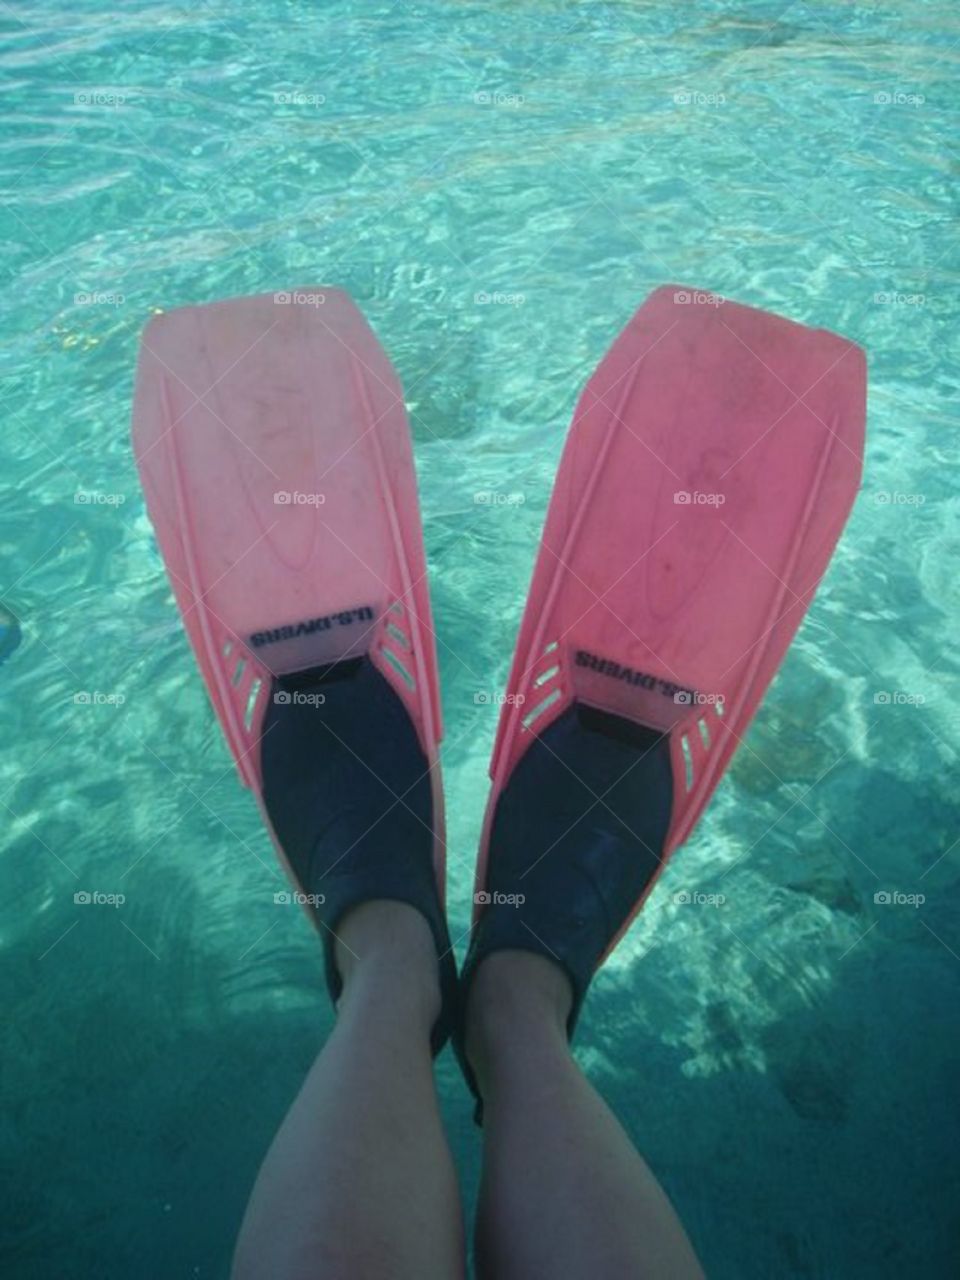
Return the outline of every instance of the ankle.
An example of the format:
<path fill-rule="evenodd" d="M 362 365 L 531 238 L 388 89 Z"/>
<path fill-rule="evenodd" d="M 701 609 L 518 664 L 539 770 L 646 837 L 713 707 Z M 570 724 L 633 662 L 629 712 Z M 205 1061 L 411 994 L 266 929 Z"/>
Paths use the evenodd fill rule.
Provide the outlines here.
<path fill-rule="evenodd" d="M 566 1026 L 573 999 L 570 981 L 559 965 L 534 952 L 503 950 L 488 955 L 479 965 L 470 986 L 465 1022 L 465 1051 L 472 1067 L 481 1077 L 489 1066 L 522 1046 L 525 1053 L 538 1042 L 553 1051 L 568 1047 Z"/>
<path fill-rule="evenodd" d="M 435 942 L 428 922 L 420 912 L 405 902 L 380 899 L 364 902 L 349 910 L 336 927 L 335 960 L 343 985 L 339 1008 L 355 1001 L 375 999 L 406 1013 L 419 1012 L 431 1025 L 439 1014 L 441 1003 L 439 972 Z"/>

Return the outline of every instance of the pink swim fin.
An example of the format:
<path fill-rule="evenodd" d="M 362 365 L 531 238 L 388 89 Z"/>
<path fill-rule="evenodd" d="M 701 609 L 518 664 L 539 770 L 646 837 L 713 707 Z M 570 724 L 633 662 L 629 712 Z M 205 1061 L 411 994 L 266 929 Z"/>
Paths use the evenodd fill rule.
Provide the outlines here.
<path fill-rule="evenodd" d="M 688 837 L 728 764 L 782 659 L 830 560 L 860 483 L 865 423 L 865 359 L 860 347 L 838 336 L 731 302 L 701 304 L 692 291 L 668 285 L 649 296 L 614 343 L 580 396 L 556 479 L 490 765 L 492 780 L 477 871 L 474 933 L 464 975 L 467 985 L 484 955 L 504 947 L 541 951 L 564 964 L 574 989 L 571 1032 L 590 978 L 625 932 L 672 852 Z"/>
<path fill-rule="evenodd" d="M 406 900 L 424 911 L 434 932 L 448 1003 L 456 977 L 444 916 L 444 827 L 438 749 L 441 731 L 435 647 L 410 437 L 399 382 L 371 329 L 347 295 L 332 288 L 238 299 L 179 310 L 155 318 L 144 331 L 132 424 L 134 447 L 150 515 L 191 643 L 241 778 L 254 791 L 282 862 L 325 941 L 328 979 L 335 999 L 341 989 L 332 951 L 337 923 L 348 908 L 372 896 Z"/>

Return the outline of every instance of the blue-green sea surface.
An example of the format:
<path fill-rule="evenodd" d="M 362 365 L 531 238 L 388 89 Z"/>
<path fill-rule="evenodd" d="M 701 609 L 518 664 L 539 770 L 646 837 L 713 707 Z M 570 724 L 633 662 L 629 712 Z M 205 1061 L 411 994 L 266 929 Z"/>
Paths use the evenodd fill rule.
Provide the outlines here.
<path fill-rule="evenodd" d="M 820 593 L 756 721 L 693 838 L 669 866 L 640 919 L 596 981 L 578 1034 L 579 1055 L 673 1198 L 711 1277 L 944 1278 L 956 1274 L 958 747 L 960 741 L 957 218 L 959 16 L 945 0 L 862 3 L 560 3 L 556 0 L 325 3 L 12 0 L 0 6 L 2 263 L 0 603 L 20 622 L 23 641 L 0 668 L 5 749 L 0 760 L 4 1276 L 116 1279 L 222 1278 L 257 1165 L 331 1023 L 317 941 L 302 913 L 274 905 L 280 875 L 250 794 L 241 789 L 178 621 L 136 478 L 127 431 L 138 334 L 152 312 L 221 297 L 328 282 L 351 291 L 401 373 L 413 426 L 443 680 L 452 934 L 465 935 L 496 703 L 505 678 L 552 480 L 573 403 L 591 369 L 649 289 L 675 280 L 842 332 L 865 346 L 871 369 L 864 490 Z M 448 1052 L 438 1076 L 469 1209 L 476 1195 L 480 1151 L 465 1091 Z"/>

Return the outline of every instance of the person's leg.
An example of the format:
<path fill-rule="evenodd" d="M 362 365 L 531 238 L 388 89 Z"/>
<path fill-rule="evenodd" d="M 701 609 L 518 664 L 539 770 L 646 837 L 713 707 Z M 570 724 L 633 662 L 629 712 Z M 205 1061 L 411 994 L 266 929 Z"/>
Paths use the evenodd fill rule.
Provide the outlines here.
<path fill-rule="evenodd" d="M 464 1237 L 461 1207 L 452 1159 L 442 1128 L 432 1070 L 430 1033 L 440 1007 L 436 947 L 428 924 L 414 908 L 398 902 L 367 902 L 348 913 L 338 931 L 337 962 L 344 984 L 336 1024 L 265 1158 L 247 1210 L 234 1258 L 233 1280 L 413 1280 L 458 1278 L 464 1276 Z"/>
<path fill-rule="evenodd" d="M 489 1280 L 623 1280 L 686 1280 L 703 1274 L 683 1229 L 663 1191 L 609 1109 L 577 1067 L 567 1043 L 566 1024 L 572 997 L 569 983 L 561 968 L 537 954 L 504 950 L 493 953 L 480 963 L 470 989 L 466 1030 L 466 1052 L 484 1099 L 484 1164 L 476 1238 L 478 1275 Z"/>

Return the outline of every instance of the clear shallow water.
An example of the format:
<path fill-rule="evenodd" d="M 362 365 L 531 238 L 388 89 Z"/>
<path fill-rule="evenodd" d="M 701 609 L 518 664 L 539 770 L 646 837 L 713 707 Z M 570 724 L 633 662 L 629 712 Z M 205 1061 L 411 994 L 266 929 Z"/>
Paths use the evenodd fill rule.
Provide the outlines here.
<path fill-rule="evenodd" d="M 949 1111 L 958 1060 L 949 1032 L 960 962 L 956 913 L 958 617 L 956 95 L 960 26 L 947 4 L 414 4 L 98 5 L 4 5 L 0 155 L 4 411 L 0 597 L 24 619 L 24 644 L 0 671 L 8 749 L 0 761 L 4 1067 L 5 1273 L 12 1276 L 222 1277 L 256 1165 L 330 1024 L 315 941 L 300 914 L 273 905 L 279 876 L 250 798 L 239 788 L 173 609 L 135 479 L 126 430 L 138 332 L 152 309 L 298 284 L 337 282 L 357 297 L 393 358 L 407 389 L 416 444 L 444 685 L 452 929 L 464 933 L 495 711 L 474 695 L 502 687 L 555 466 L 576 392 L 612 337 L 652 286 L 675 279 L 845 332 L 865 345 L 872 363 L 868 462 L 863 494 L 827 580 L 768 700 L 702 824 L 597 982 L 580 1031 L 581 1055 L 675 1199 L 712 1277 L 868 1277 L 954 1274 L 957 1130 Z M 478 1153 L 465 1094 L 446 1054 L 440 1081 L 469 1204 L 475 1192 Z M 122 908 L 75 905 L 82 890 L 126 894 Z M 722 909 L 673 901 L 691 891 L 726 895 Z M 922 906 L 874 901 L 880 892 L 925 895 Z M 523 495 L 522 504 L 477 504 L 482 491 Z M 77 692 L 108 694 L 115 701 L 78 705 Z"/>

